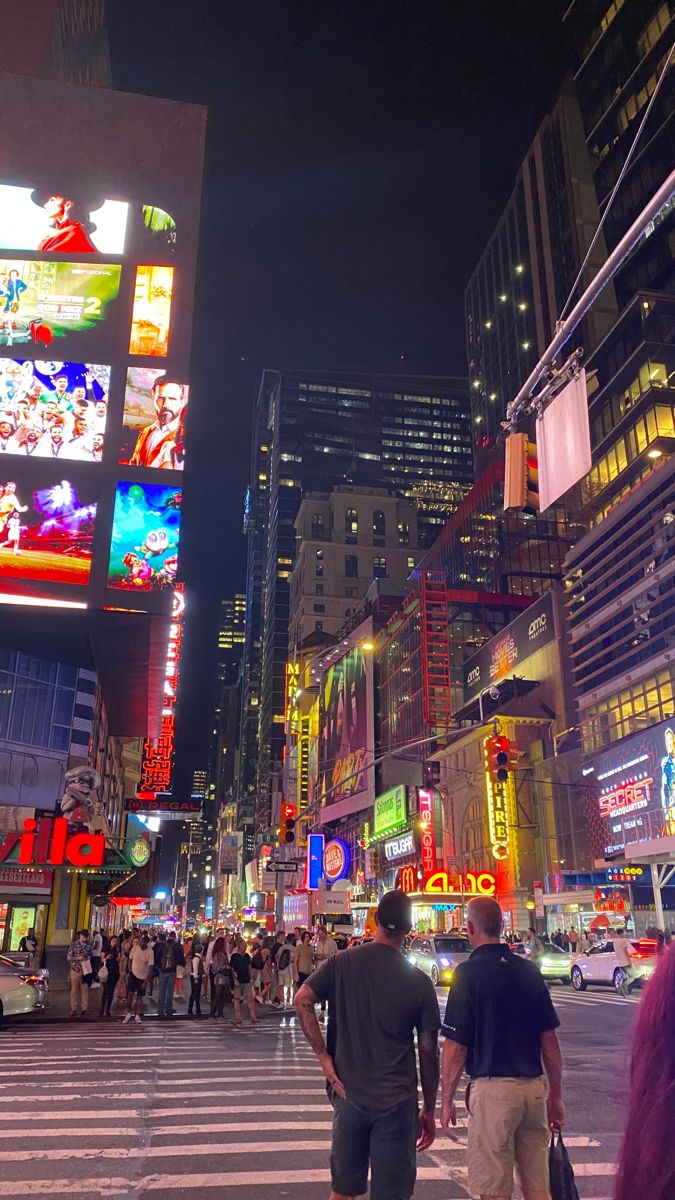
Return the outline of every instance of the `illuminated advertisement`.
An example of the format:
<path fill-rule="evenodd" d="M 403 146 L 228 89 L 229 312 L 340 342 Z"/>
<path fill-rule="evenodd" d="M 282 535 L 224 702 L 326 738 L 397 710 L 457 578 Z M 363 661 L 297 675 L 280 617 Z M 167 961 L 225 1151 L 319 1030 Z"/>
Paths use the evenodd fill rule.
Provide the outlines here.
<path fill-rule="evenodd" d="M 594 853 L 599 858 L 627 851 L 631 844 L 675 836 L 675 721 L 667 720 L 640 733 L 621 740 L 605 752 L 592 758 L 592 771 L 585 776 L 587 791 L 585 799 L 586 815 Z"/>
<path fill-rule="evenodd" d="M 118 297 L 121 269 L 119 265 L 96 263 L 69 263 L 53 261 L 26 261 L 11 259 L 0 259 L 0 347 L 30 344 L 48 346 L 56 338 L 75 334 L 82 335 L 97 328 L 105 319 L 110 305 Z"/>
<path fill-rule="evenodd" d="M 110 366 L 75 362 L 51 362 L 0 358 L 0 462 L 3 455 L 91 462 L 100 462 L 103 456 L 110 381 Z"/>
<path fill-rule="evenodd" d="M 135 483 L 123 481 L 117 484 L 114 511 L 108 579 L 108 587 L 141 592 L 174 587 L 176 575 L 181 513 L 181 490 L 175 487 Z"/>
<path fill-rule="evenodd" d="M 173 267 L 141 265 L 137 267 L 129 348 L 129 354 L 148 356 L 165 357 L 168 350 L 174 271 Z"/>
<path fill-rule="evenodd" d="M 422 866 L 425 872 L 433 871 L 436 865 L 437 855 L 435 833 L 435 795 L 432 790 L 418 788 L 418 809 L 420 824 L 420 842 Z"/>
<path fill-rule="evenodd" d="M 323 802 L 331 805 L 351 800 L 346 811 L 356 811 L 372 803 L 374 798 L 373 760 L 372 673 L 372 657 L 357 644 L 352 649 L 330 666 L 323 676 L 321 686 L 319 765 L 319 789 Z"/>
<path fill-rule="evenodd" d="M 0 245 L 13 249 L 70 255 L 88 253 L 123 254 L 129 203 L 86 193 L 61 180 L 60 185 L 55 182 L 54 189 L 37 189 L 0 184 Z"/>
<path fill-rule="evenodd" d="M 0 580 L 23 578 L 73 584 L 87 584 L 89 577 L 97 504 L 94 489 L 62 478 L 35 488 L 34 482 L 29 486 L 17 471 L 12 478 L 5 462 L 5 471 L 0 470 Z"/>
<path fill-rule="evenodd" d="M 487 642 L 465 662 L 463 669 L 464 699 L 465 704 L 476 698 L 482 689 L 498 682 L 512 673 L 518 665 L 547 645 L 554 641 L 556 636 L 553 597 L 550 592 L 535 601 L 503 630 Z"/>
<path fill-rule="evenodd" d="M 407 789 L 406 785 L 398 785 L 375 798 L 373 818 L 373 836 L 378 837 L 401 828 L 407 823 L 408 818 Z"/>
<path fill-rule="evenodd" d="M 172 614 L 163 687 L 162 717 L 159 738 L 144 740 L 140 777 L 137 792 L 139 799 L 152 800 L 157 793 L 170 794 L 172 781 L 175 734 L 175 714 L 183 630 L 183 623 L 185 602 L 182 585 L 177 585 L 173 594 Z"/>
<path fill-rule="evenodd" d="M 188 385 L 161 369 L 130 367 L 127 373 L 124 410 L 124 425 L 119 463 L 134 466 L 183 470 L 185 452 L 184 447 L 185 414 L 188 402 Z"/>
<path fill-rule="evenodd" d="M 497 883 L 495 875 L 490 872 L 473 873 L 469 871 L 452 877 L 446 870 L 436 870 L 426 874 L 419 880 L 417 870 L 412 866 L 404 866 L 398 871 L 397 888 L 406 893 L 440 894 L 485 895 L 491 896 L 496 894 Z"/>

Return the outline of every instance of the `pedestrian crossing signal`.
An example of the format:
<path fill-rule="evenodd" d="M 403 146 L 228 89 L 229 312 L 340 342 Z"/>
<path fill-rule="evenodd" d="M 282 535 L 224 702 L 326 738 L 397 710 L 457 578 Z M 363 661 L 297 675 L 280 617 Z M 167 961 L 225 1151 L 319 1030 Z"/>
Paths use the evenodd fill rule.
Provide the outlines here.
<path fill-rule="evenodd" d="M 539 494 L 537 451 L 536 445 L 530 442 L 525 433 L 514 433 L 507 436 L 505 448 L 504 501 L 504 511 L 514 509 L 538 512 L 540 507 Z"/>

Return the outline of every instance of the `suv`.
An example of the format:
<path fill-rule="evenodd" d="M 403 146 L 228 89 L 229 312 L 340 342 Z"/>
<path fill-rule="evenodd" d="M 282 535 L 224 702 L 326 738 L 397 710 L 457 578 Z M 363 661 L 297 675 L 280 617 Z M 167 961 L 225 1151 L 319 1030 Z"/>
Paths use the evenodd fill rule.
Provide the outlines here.
<path fill-rule="evenodd" d="M 588 985 L 612 986 L 619 989 L 621 984 L 622 974 L 614 952 L 614 942 L 610 939 L 594 945 L 587 951 L 575 955 L 572 960 L 571 979 L 573 987 L 578 991 L 585 991 Z M 630 959 L 638 974 L 633 986 L 641 986 L 654 972 L 657 962 L 657 943 L 649 939 L 631 940 L 632 951 Z"/>
<path fill-rule="evenodd" d="M 453 978 L 455 967 L 467 959 L 472 950 L 467 937 L 458 934 L 441 934 L 415 935 L 407 954 L 408 959 L 430 977 L 433 984 L 449 986 Z"/>

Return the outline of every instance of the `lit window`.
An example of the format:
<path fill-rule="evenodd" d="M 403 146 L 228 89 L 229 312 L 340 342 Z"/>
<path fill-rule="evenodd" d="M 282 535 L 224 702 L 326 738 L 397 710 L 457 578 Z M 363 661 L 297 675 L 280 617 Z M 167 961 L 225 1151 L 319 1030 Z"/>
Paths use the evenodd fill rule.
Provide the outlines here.
<path fill-rule="evenodd" d="M 349 535 L 354 535 L 358 534 L 358 513 L 356 509 L 350 507 L 345 510 L 345 533 Z"/>
<path fill-rule="evenodd" d="M 377 556 L 373 558 L 373 572 L 374 578 L 378 579 L 387 578 L 387 563 L 385 557 Z"/>

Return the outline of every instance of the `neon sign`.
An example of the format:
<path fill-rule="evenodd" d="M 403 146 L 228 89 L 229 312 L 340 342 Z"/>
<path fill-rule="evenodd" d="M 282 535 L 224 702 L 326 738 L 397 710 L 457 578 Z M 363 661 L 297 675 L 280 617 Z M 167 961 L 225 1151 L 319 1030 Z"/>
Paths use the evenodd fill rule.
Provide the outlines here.
<path fill-rule="evenodd" d="M 612 789 L 599 796 L 599 808 L 602 817 L 610 817 L 635 811 L 648 807 L 651 799 L 650 786 L 653 782 L 653 778 L 646 778 L 636 781 L 632 781 Z"/>
<path fill-rule="evenodd" d="M 496 876 L 490 872 L 468 872 L 451 877 L 446 870 L 435 870 L 429 874 L 425 874 L 420 881 L 417 877 L 417 870 L 411 866 L 405 866 L 399 871 L 398 884 L 400 890 L 409 894 L 422 892 L 428 895 L 441 894 L 464 894 L 493 896 L 496 892 Z"/>
<path fill-rule="evenodd" d="M 502 861 L 508 857 L 509 851 L 508 799 L 507 788 L 513 785 L 512 776 L 508 776 L 506 781 L 500 782 L 492 779 L 488 767 L 488 749 L 491 738 L 486 738 L 484 742 L 485 773 L 489 830 L 492 856 L 498 861 Z"/>
<path fill-rule="evenodd" d="M 185 604 L 182 583 L 174 590 L 171 622 L 163 688 L 163 705 L 159 739 L 144 740 L 140 782 L 137 789 L 137 793 L 171 792 L 175 731 L 175 713 L 180 657 L 183 633 L 183 616 Z M 150 799 L 145 794 L 142 799 Z"/>
<path fill-rule="evenodd" d="M 62 817 L 53 819 L 44 817 L 38 821 L 26 819 L 23 825 L 23 833 L 13 832 L 6 834 L 0 842 L 0 862 L 5 862 L 13 849 L 18 845 L 18 863 L 22 866 L 36 865 L 63 866 L 66 862 L 75 867 L 95 867 L 103 865 L 105 852 L 105 839 L 103 834 L 93 834 L 86 831 L 68 835 L 68 821 Z"/>
<path fill-rule="evenodd" d="M 349 845 L 342 838 L 335 838 L 325 844 L 323 871 L 324 878 L 330 883 L 334 883 L 344 878 L 348 875 L 351 863 L 351 853 Z"/>
<path fill-rule="evenodd" d="M 418 789 L 418 809 L 420 820 L 420 832 L 422 867 L 425 873 L 433 871 L 436 865 L 436 849 L 434 825 L 434 792 L 426 789 Z"/>

